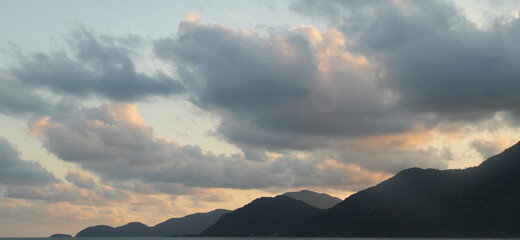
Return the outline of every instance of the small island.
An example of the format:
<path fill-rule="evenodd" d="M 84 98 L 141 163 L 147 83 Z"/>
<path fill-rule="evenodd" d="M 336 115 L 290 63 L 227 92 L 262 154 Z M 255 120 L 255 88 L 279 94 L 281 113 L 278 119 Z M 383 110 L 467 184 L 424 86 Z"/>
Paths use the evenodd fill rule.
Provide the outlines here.
<path fill-rule="evenodd" d="M 71 235 L 67 234 L 61 234 L 57 233 L 59 234 L 54 234 L 49 237 L 50 238 L 73 238 Z"/>

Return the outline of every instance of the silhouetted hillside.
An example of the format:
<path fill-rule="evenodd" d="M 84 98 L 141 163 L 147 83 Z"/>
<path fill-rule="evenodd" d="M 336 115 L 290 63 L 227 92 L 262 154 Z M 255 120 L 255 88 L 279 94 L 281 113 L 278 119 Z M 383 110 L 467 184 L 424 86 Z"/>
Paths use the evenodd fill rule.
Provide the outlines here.
<path fill-rule="evenodd" d="M 114 228 L 106 225 L 100 225 L 86 228 L 79 232 L 75 237 L 164 237 L 190 235 L 197 235 L 201 233 L 201 231 L 205 229 L 214 223 L 224 214 L 230 212 L 229 210 L 218 209 L 207 213 L 198 213 L 179 218 L 172 218 L 153 227 L 149 227 L 141 223 L 137 222 L 129 223 L 123 226 Z"/>
<path fill-rule="evenodd" d="M 77 233 L 75 237 L 112 237 L 116 235 L 116 232 L 114 228 L 109 226 L 103 225 L 96 225 L 98 226 L 94 226 L 88 227 L 84 229 Z"/>
<path fill-rule="evenodd" d="M 260 198 L 242 208 L 225 215 L 212 226 L 202 233 L 207 236 L 266 236 L 270 235 L 318 237 L 436 237 L 507 238 L 520 237 L 520 142 L 502 153 L 483 162 L 480 166 L 461 170 L 444 170 L 411 168 L 400 172 L 393 177 L 375 186 L 354 194 L 332 208 L 323 210 L 319 210 L 299 201 L 282 196 L 271 198 Z"/>
<path fill-rule="evenodd" d="M 157 224 L 154 228 L 156 232 L 159 236 L 177 236 L 194 235 L 198 235 L 204 230 L 213 224 L 223 215 L 232 211 L 222 209 L 218 209 L 207 213 L 198 213 L 190 215 L 180 218 L 172 218 L 164 222 Z"/>
<path fill-rule="evenodd" d="M 224 215 L 213 225 L 202 232 L 202 236 L 271 236 L 295 227 L 308 221 L 318 213 L 319 209 L 301 201 L 285 196 L 281 195 L 273 198 L 264 197 L 257 199 L 241 208 Z"/>
<path fill-rule="evenodd" d="M 351 196 L 333 208 L 323 211 L 318 217 L 294 230 L 289 230 L 287 234 L 302 236 L 385 237 L 520 237 L 520 144 L 517 144 L 498 155 L 490 158 L 477 167 L 461 170 L 445 170 L 423 169 L 413 168 L 402 171 L 395 176 L 374 187 L 361 191 Z"/>
<path fill-rule="evenodd" d="M 301 190 L 303 191 L 295 192 L 289 192 L 282 194 L 284 195 L 292 198 L 298 200 L 300 200 L 312 206 L 322 209 L 327 209 L 333 207 L 342 201 L 340 198 L 330 196 L 330 195 L 323 193 L 318 193 L 307 190 Z"/>
<path fill-rule="evenodd" d="M 153 229 L 141 223 L 137 222 L 133 222 L 122 226 L 114 228 L 109 226 L 104 225 L 100 225 L 87 228 L 77 233 L 76 237 L 139 237 L 156 236 Z"/>
<path fill-rule="evenodd" d="M 319 237 L 433 237 L 500 238 L 516 238 L 520 236 L 520 142 L 501 153 L 488 159 L 477 167 L 460 170 L 444 170 L 411 168 L 401 171 L 393 177 L 377 185 L 352 195 L 332 208 L 322 210 L 296 199 L 282 195 L 272 198 L 259 198 L 241 208 L 229 213 L 219 212 L 222 216 L 212 225 L 202 232 L 203 236 L 293 236 Z M 90 227 L 80 232 L 77 236 L 130 236 L 141 236 L 145 233 L 150 235 L 150 229 L 155 229 L 152 234 L 164 236 L 179 235 L 173 229 L 183 224 L 179 229 L 189 228 L 192 218 L 196 219 L 198 215 L 190 215 L 183 220 L 173 218 L 152 228 L 136 222 L 117 228 L 105 226 Z M 313 195 L 304 191 L 295 195 Z M 294 192 L 285 194 L 295 196 Z"/>
<path fill-rule="evenodd" d="M 63 234 L 57 233 L 59 234 L 54 234 L 49 237 L 50 238 L 72 238 L 72 236 L 67 234 Z"/>

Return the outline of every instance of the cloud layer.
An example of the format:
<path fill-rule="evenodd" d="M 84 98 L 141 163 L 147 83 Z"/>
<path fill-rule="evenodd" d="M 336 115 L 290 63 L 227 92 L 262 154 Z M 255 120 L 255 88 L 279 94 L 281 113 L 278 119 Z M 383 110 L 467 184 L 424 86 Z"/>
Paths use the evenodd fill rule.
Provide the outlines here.
<path fill-rule="evenodd" d="M 136 50 L 141 44 L 142 38 L 136 35 L 131 35 L 124 37 L 118 37 L 111 35 L 99 35 L 86 27 L 80 26 L 71 33 L 67 41 L 70 51 L 59 50 L 48 53 L 18 54 L 19 63 L 0 72 L 0 111 L 14 115 L 22 115 L 28 113 L 40 115 L 47 114 L 54 114 L 59 110 L 57 105 L 67 102 L 96 97 L 117 101 L 141 100 L 156 96 L 168 96 L 184 92 L 184 88 L 182 84 L 158 69 L 152 75 L 137 71 L 133 58 L 141 57 Z"/>
<path fill-rule="evenodd" d="M 36 162 L 27 161 L 20 158 L 20 154 L 17 148 L 5 138 L 0 137 L 0 184 L 17 185 L 46 185 L 60 180 L 55 178 L 53 174 Z"/>
<path fill-rule="evenodd" d="M 108 105 L 104 104 L 97 108 L 89 108 L 73 115 L 66 121 L 61 122 L 47 117 L 35 122 L 30 128 L 32 133 L 41 139 L 48 150 L 63 160 L 80 164 L 83 168 L 98 174 L 106 180 L 114 182 L 136 180 L 151 184 L 160 192 L 162 183 L 171 183 L 186 187 L 213 188 L 232 188 L 245 189 L 279 187 L 327 186 L 355 186 L 368 185 L 384 179 L 387 175 L 362 169 L 358 166 L 340 163 L 333 159 L 322 158 L 314 155 L 300 156 L 289 154 L 274 156 L 266 162 L 248 162 L 243 154 L 217 155 L 209 151 L 204 151 L 197 146 L 183 145 L 155 135 L 152 127 L 145 125 L 135 105 L 122 103 Z M 91 181 L 79 178 L 73 174 L 69 174 L 66 179 L 83 188 L 93 185 Z M 174 194 L 171 187 L 167 192 Z"/>
<path fill-rule="evenodd" d="M 395 100 L 391 93 L 383 88 L 377 77 L 376 68 L 362 56 L 355 55 L 346 48 L 345 38 L 339 31 L 332 29 L 322 34 L 314 27 L 302 27 L 292 30 L 280 30 L 271 32 L 267 38 L 260 35 L 235 32 L 221 25 L 202 24 L 188 21 L 180 24 L 178 37 L 158 40 L 155 45 L 155 50 L 158 56 L 175 64 L 183 81 L 193 96 L 193 101 L 197 106 L 217 113 L 222 119 L 218 132 L 231 142 L 245 149 L 249 147 L 272 150 L 292 149 L 309 150 L 328 145 L 337 138 L 367 136 L 377 134 L 385 134 L 405 131 L 413 127 L 414 122 L 408 118 L 408 113 L 395 104 Z"/>
<path fill-rule="evenodd" d="M 68 45 L 74 50 L 75 59 L 70 58 L 66 53 L 60 52 L 48 54 L 39 53 L 21 63 L 20 67 L 12 71 L 23 83 L 39 87 L 49 88 L 52 92 L 68 94 L 75 96 L 84 96 L 95 95 L 115 100 L 133 100 L 142 99 L 148 96 L 159 95 L 165 96 L 181 92 L 184 88 L 179 82 L 175 81 L 162 72 L 157 72 L 152 76 L 137 72 L 130 56 L 135 52 L 130 48 L 120 44 L 116 39 L 105 36 L 100 37 L 85 28 L 79 28 L 74 31 Z M 124 41 L 139 41 L 130 38 Z"/>
<path fill-rule="evenodd" d="M 516 80 L 520 70 L 519 44 L 515 44 L 520 40 L 520 20 L 516 19 L 503 23 L 497 23 L 489 29 L 481 29 L 467 19 L 451 1 L 338 1 L 325 3 L 321 1 L 299 1 L 292 4 L 293 9 L 302 14 L 318 16 L 328 19 L 346 35 L 350 40 L 352 50 L 367 57 L 370 61 L 378 65 L 384 82 L 398 98 L 398 104 L 415 113 L 432 113 L 440 120 L 473 122 L 488 118 L 501 111 L 518 112 L 519 95 L 515 93 L 520 87 L 520 82 Z"/>
<path fill-rule="evenodd" d="M 301 14 L 330 20 L 332 27 L 323 33 L 313 26 L 304 26 L 289 30 L 282 28 L 258 32 L 234 31 L 221 24 L 202 24 L 197 17 L 181 23 L 176 36 L 157 40 L 155 44 L 156 55 L 176 66 L 181 80 L 188 89 L 192 102 L 201 108 L 214 113 L 222 119 L 216 133 L 243 150 L 249 160 L 266 161 L 265 151 L 330 149 L 346 156 L 356 156 L 359 151 L 348 147 L 363 139 L 391 137 L 413 133 L 419 128 L 424 133 L 444 135 L 439 129 L 449 125 L 478 124 L 506 113 L 514 120 L 518 112 L 520 82 L 515 79 L 520 68 L 518 41 L 519 19 L 496 24 L 492 29 L 481 29 L 467 19 L 453 3 L 446 1 L 327 1 L 299 1 L 292 4 L 292 9 Z M 391 172 L 403 167 L 419 166 L 442 167 L 450 160 L 449 150 L 395 146 L 381 146 L 390 152 L 396 153 L 396 158 L 378 168 Z M 372 165 L 352 157 L 346 157 L 343 161 L 356 163 L 366 167 Z M 415 162 L 405 160 L 408 156 L 419 156 Z M 511 121 L 509 125 L 514 127 L 517 121 Z M 369 158 L 379 156 L 369 153 Z M 346 145 L 349 152 L 343 151 Z"/>

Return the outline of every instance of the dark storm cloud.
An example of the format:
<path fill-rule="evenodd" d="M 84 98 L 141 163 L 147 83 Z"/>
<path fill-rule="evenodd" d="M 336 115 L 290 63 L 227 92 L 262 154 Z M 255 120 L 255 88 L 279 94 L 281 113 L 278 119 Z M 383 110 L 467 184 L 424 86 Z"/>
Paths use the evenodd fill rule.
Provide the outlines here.
<path fill-rule="evenodd" d="M 331 19 L 331 24 L 342 30 L 352 41 L 352 50 L 365 56 L 381 66 L 385 83 L 399 98 L 399 104 L 412 112 L 421 113 L 434 113 L 440 120 L 455 121 L 473 121 L 488 118 L 501 111 L 518 112 L 520 83 L 518 79 L 520 72 L 520 19 L 515 19 L 503 24 L 496 23 L 491 29 L 480 29 L 464 17 L 451 1 L 296 1 L 291 7 L 299 13 Z"/>
<path fill-rule="evenodd" d="M 39 164 L 35 162 L 27 161 L 20 159 L 20 154 L 16 147 L 3 137 L 0 137 L 0 184 L 17 185 L 44 185 L 60 181 L 55 178 L 53 174 L 48 171 Z"/>
<path fill-rule="evenodd" d="M 137 71 L 131 56 L 136 53 L 129 46 L 137 46 L 142 39 L 133 35 L 126 38 L 118 38 L 107 35 L 99 36 L 83 27 L 79 27 L 73 33 L 68 43 L 74 54 L 74 58 L 69 57 L 66 52 L 38 53 L 22 59 L 17 67 L 10 69 L 13 75 L 25 85 L 47 89 L 55 94 L 83 97 L 94 95 L 116 100 L 137 100 L 152 96 L 166 96 L 182 92 L 184 88 L 180 83 L 172 79 L 162 72 L 158 71 L 152 76 L 147 75 Z"/>
<path fill-rule="evenodd" d="M 325 146 L 338 137 L 351 137 L 405 131 L 412 123 L 406 119 L 407 113 L 392 104 L 391 95 L 386 91 L 378 87 L 377 78 L 370 66 L 363 66 L 355 60 L 344 60 L 342 54 L 348 53 L 344 45 L 336 46 L 337 40 L 343 41 L 332 33 L 322 36 L 325 40 L 316 44 L 312 42 L 313 28 L 301 28 L 293 31 L 282 29 L 271 32 L 268 38 L 255 34 L 246 34 L 232 31 L 221 25 L 204 25 L 197 22 L 184 22 L 179 25 L 178 38 L 167 38 L 156 41 L 155 52 L 160 57 L 174 62 L 183 82 L 188 88 L 193 97 L 193 102 L 202 108 L 218 113 L 222 121 L 218 128 L 218 132 L 243 149 L 245 153 L 263 159 L 262 154 L 254 153 L 249 147 L 271 150 L 292 149 L 313 149 L 320 146 Z M 323 70 L 318 69 L 322 61 L 329 61 L 325 64 L 333 65 L 325 79 Z M 324 60 L 317 56 L 327 51 L 332 52 L 337 51 L 336 55 Z M 327 49 L 328 44 L 333 45 L 333 49 Z"/>

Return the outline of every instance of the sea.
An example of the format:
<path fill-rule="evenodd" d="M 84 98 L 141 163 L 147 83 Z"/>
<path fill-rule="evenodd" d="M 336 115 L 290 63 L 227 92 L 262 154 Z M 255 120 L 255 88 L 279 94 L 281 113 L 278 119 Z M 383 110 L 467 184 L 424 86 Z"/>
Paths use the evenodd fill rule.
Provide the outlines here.
<path fill-rule="evenodd" d="M 70 238 L 62 237 L 64 238 L 10 238 L 0 237 L 0 240 L 50 240 L 48 239 L 57 240 L 68 240 L 72 239 L 77 240 L 260 240 L 269 240 L 273 239 L 278 240 L 398 240 L 402 239 L 409 240 L 437 240 L 435 239 L 444 240 L 451 240 L 451 238 L 309 238 L 273 237 L 92 237 Z M 462 238 L 453 238 L 453 240 L 465 240 Z M 492 239 L 490 238 L 479 238 L 479 240 Z M 475 238 L 466 238 L 469 240 L 475 240 Z"/>

